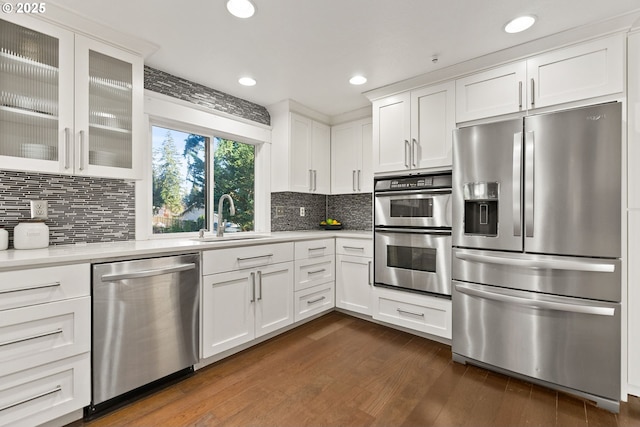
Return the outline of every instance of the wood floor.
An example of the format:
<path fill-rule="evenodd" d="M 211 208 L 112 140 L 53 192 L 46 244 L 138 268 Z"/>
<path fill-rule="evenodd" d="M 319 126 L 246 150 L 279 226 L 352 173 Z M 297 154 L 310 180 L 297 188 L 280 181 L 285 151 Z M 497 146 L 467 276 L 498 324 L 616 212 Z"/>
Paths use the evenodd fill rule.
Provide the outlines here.
<path fill-rule="evenodd" d="M 633 397 L 621 406 L 620 414 L 612 414 L 580 399 L 475 367 L 452 363 L 450 347 L 336 312 L 333 312 L 257 346 L 198 371 L 192 377 L 90 422 L 73 424 L 92 427 L 115 426 L 450 426 L 640 426 L 640 399 Z"/>

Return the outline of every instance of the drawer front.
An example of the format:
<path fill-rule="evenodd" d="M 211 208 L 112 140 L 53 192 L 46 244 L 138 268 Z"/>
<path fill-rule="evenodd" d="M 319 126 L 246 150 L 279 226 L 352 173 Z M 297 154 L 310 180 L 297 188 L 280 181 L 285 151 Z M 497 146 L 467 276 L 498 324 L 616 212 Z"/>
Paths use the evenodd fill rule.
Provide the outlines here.
<path fill-rule="evenodd" d="M 245 246 L 207 251 L 203 252 L 203 275 L 213 274 L 241 269 L 261 267 L 283 262 L 293 261 L 293 243 L 279 243 L 276 244 Z"/>
<path fill-rule="evenodd" d="M 415 294 L 378 287 L 374 287 L 374 302 L 373 317 L 378 320 L 445 338 L 450 340 L 452 335 L 451 306 L 451 300 Z"/>
<path fill-rule="evenodd" d="M 34 426 L 57 418 L 82 408 L 90 403 L 90 353 L 86 352 L 80 355 L 5 376 L 0 378 L 0 426 Z"/>
<path fill-rule="evenodd" d="M 295 261 L 295 291 L 309 288 L 322 283 L 331 282 L 335 281 L 335 258 L 332 254 L 321 258 L 314 258 Z"/>
<path fill-rule="evenodd" d="M 90 335 L 91 319 L 91 297 L 86 297 L 4 311 L 0 317 L 0 376 L 82 353 L 90 351 L 91 341 Z"/>
<path fill-rule="evenodd" d="M 335 253 L 335 247 L 334 238 L 329 239 L 323 239 L 307 241 L 295 242 L 295 259 L 298 260 L 300 259 L 315 258 L 321 257 Z"/>
<path fill-rule="evenodd" d="M 296 322 L 311 316 L 331 309 L 335 306 L 335 301 L 334 297 L 335 293 L 334 283 L 333 282 L 327 283 L 310 288 L 295 292 L 295 311 L 294 320 Z"/>
<path fill-rule="evenodd" d="M 0 272 L 0 311 L 14 308 L 90 295 L 90 263 L 73 265 L 39 268 L 32 269 Z"/>
<path fill-rule="evenodd" d="M 359 256 L 371 258 L 373 257 L 373 241 L 370 239 L 362 239 L 340 238 L 336 238 L 336 254 Z"/>

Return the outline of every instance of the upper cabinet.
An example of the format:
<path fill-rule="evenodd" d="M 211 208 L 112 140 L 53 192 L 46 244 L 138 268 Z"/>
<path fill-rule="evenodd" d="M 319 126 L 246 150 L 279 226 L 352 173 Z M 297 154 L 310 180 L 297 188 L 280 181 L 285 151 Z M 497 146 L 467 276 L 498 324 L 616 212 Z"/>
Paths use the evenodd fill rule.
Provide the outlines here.
<path fill-rule="evenodd" d="M 618 34 L 612 36 L 556 50 L 518 62 L 481 72 L 456 80 L 456 121 L 461 122 L 534 109 L 622 92 L 624 88 L 624 35 Z"/>
<path fill-rule="evenodd" d="M 135 141 L 139 141 L 142 130 L 143 61 L 140 57 L 47 23 L 24 15 L 8 15 L 0 23 L 0 168 L 15 170 L 135 179 L 139 171 Z"/>
<path fill-rule="evenodd" d="M 331 131 L 331 194 L 369 193 L 373 192 L 372 147 L 372 118 L 367 118 L 332 126 Z"/>
<path fill-rule="evenodd" d="M 445 83 L 407 92 L 381 99 L 373 102 L 373 172 L 389 172 L 431 168 L 451 167 L 452 162 L 451 157 L 452 134 L 455 127 L 454 92 L 454 82 Z"/>

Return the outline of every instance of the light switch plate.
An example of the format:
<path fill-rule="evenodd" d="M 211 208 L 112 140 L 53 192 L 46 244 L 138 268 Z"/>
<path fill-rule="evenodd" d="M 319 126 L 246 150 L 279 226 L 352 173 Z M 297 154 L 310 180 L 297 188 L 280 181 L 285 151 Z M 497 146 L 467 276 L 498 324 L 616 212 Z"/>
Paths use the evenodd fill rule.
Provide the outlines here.
<path fill-rule="evenodd" d="M 31 218 L 36 219 L 48 219 L 48 202 L 40 200 L 30 200 L 31 212 Z"/>

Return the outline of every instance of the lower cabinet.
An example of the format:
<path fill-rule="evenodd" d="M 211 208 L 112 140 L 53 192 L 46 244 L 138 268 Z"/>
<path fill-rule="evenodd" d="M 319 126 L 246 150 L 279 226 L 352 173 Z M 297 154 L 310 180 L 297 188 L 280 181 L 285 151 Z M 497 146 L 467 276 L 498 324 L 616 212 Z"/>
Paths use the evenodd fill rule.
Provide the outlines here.
<path fill-rule="evenodd" d="M 452 332 L 452 321 L 451 300 L 379 287 L 373 287 L 373 318 L 385 322 L 399 326 L 408 328 L 451 340 Z"/>
<path fill-rule="evenodd" d="M 294 296 L 295 322 L 299 321 L 320 313 L 333 309 L 335 305 L 335 262 L 334 239 L 321 239 L 317 240 L 295 242 L 295 291 Z"/>
<path fill-rule="evenodd" d="M 294 321 L 299 321 L 314 315 L 333 309 L 335 304 L 334 299 L 335 289 L 334 282 L 330 281 L 325 283 L 301 290 L 295 292 L 295 297 L 294 308 L 295 312 Z"/>
<path fill-rule="evenodd" d="M 286 262 L 257 268 L 203 276 L 202 309 L 202 357 L 206 358 L 245 343 L 293 323 L 293 262 Z"/>
<path fill-rule="evenodd" d="M 372 240 L 339 238 L 336 241 L 336 307 L 367 315 L 372 315 L 373 256 Z"/>

